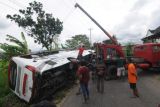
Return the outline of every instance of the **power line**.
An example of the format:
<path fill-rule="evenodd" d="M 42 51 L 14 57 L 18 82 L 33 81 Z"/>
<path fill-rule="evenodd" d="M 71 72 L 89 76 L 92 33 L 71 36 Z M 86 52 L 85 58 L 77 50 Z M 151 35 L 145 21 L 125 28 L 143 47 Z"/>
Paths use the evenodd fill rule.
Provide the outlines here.
<path fill-rule="evenodd" d="M 21 8 L 24 8 L 26 6 L 22 6 L 22 4 L 14 0 L 15 1 L 9 0 L 8 1 L 17 6 Z"/>
<path fill-rule="evenodd" d="M 75 4 L 77 1 L 78 0 L 74 0 Z"/>
<path fill-rule="evenodd" d="M 74 14 L 73 13 L 76 9 L 74 6 L 76 2 L 76 1 L 77 0 L 73 0 L 75 1 L 75 3 L 74 3 L 69 0 L 71 4 L 69 4 L 73 7 L 72 8 L 68 14 L 64 17 L 63 22 L 64 22 L 72 15 L 70 14 Z M 87 27 L 87 24 L 83 22 L 81 18 L 80 17 L 79 21 L 80 19 L 84 26 L 85 24 Z M 67 2 L 64 0 L 63 0 L 65 4 L 69 7 L 67 4 L 69 3 Z"/>
<path fill-rule="evenodd" d="M 69 3 L 72 6 L 76 5 L 69 0 L 68 0 L 69 2 L 66 2 Z M 65 2 L 65 0 L 63 0 Z M 70 2 L 70 3 L 69 3 Z"/>
<path fill-rule="evenodd" d="M 24 7 L 27 7 L 24 5 L 20 2 L 16 0 L 12 0 L 18 3 L 20 5 Z"/>
<path fill-rule="evenodd" d="M 78 22 L 81 22 L 81 25 L 84 26 L 88 27 L 87 26 L 89 25 L 85 22 L 89 22 L 88 21 L 84 19 L 85 18 L 85 15 L 84 17 L 84 18 L 81 17 L 79 17 L 77 18 L 81 21 Z M 82 25 L 82 24 L 83 24 L 84 25 Z"/>
<path fill-rule="evenodd" d="M 19 11 L 19 10 L 11 6 L 0 1 L 0 5 L 1 4 L 5 6 L 10 8 L 11 9 L 16 10 L 14 11 Z"/>
<path fill-rule="evenodd" d="M 67 15 L 63 18 L 63 22 L 64 22 L 70 17 L 73 12 L 74 12 L 75 8 L 72 8 Z"/>
<path fill-rule="evenodd" d="M 76 9 L 73 5 L 73 7 L 70 12 L 66 15 L 63 21 L 65 22 L 71 15 L 75 10 Z M 78 19 L 80 23 L 80 26 L 85 26 L 87 27 L 89 25 L 84 22 L 84 19 L 81 18 L 83 17 L 78 17 L 77 21 Z M 85 27 L 81 27 L 83 28 Z"/>
<path fill-rule="evenodd" d="M 72 6 L 73 5 L 71 5 L 67 2 L 64 0 L 63 0 L 63 4 L 64 2 L 68 8 L 69 7 Z M 70 5 L 70 6 L 69 6 L 69 5 Z"/>

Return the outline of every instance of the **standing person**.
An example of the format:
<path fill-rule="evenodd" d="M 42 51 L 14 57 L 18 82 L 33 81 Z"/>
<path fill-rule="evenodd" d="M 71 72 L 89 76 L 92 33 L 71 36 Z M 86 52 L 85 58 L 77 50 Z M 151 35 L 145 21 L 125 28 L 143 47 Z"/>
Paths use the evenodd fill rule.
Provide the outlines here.
<path fill-rule="evenodd" d="M 117 64 L 117 76 L 118 78 L 123 77 L 125 76 L 125 72 L 124 63 L 124 59 L 120 57 L 119 59 L 118 57 Z"/>
<path fill-rule="evenodd" d="M 89 69 L 90 68 L 86 67 L 86 62 L 82 60 L 80 63 L 80 66 L 78 70 L 78 74 L 80 82 L 80 87 L 83 94 L 84 100 L 86 103 L 89 98 L 89 94 L 88 83 L 90 78 L 89 73 Z"/>
<path fill-rule="evenodd" d="M 96 78 L 96 57 L 94 53 L 93 52 L 91 58 L 90 62 L 91 66 L 90 67 L 92 79 L 94 81 Z"/>
<path fill-rule="evenodd" d="M 103 64 L 97 64 L 96 68 L 97 82 L 97 90 L 98 92 L 103 93 L 104 91 L 104 83 L 105 69 L 105 65 Z"/>
<path fill-rule="evenodd" d="M 83 56 L 83 53 L 85 49 L 84 45 L 82 44 L 78 50 L 79 50 L 77 59 L 81 61 Z"/>
<path fill-rule="evenodd" d="M 139 97 L 139 95 L 136 85 L 137 81 L 137 77 L 136 68 L 131 59 L 130 58 L 127 60 L 128 66 L 128 82 L 129 80 L 130 87 L 133 91 L 133 95 L 136 97 Z"/>
<path fill-rule="evenodd" d="M 78 89 L 76 93 L 76 95 L 80 95 L 81 93 L 80 80 L 78 80 Z M 78 78 L 79 79 L 80 72 L 79 68 L 81 67 L 80 62 L 78 62 L 78 69 L 76 73 L 76 75 Z"/>

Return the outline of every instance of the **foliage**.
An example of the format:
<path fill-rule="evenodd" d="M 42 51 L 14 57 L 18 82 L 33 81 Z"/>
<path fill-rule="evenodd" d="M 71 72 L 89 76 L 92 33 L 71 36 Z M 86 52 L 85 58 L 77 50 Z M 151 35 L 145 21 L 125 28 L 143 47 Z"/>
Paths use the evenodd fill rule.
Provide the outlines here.
<path fill-rule="evenodd" d="M 21 101 L 22 100 L 18 100 L 20 99 L 12 93 L 11 92 L 8 85 L 8 72 L 7 74 L 8 68 L 8 61 L 2 60 L 0 62 L 0 107 L 29 107 L 26 103 Z"/>
<path fill-rule="evenodd" d="M 8 65 L 8 61 L 4 60 L 1 60 L 0 63 L 0 72 L 4 71 L 5 72 L 6 71 L 7 73 Z"/>
<path fill-rule="evenodd" d="M 16 56 L 22 54 L 21 52 L 22 50 L 20 47 L 7 44 L 8 43 L 3 43 L 5 44 L 0 44 L 0 48 L 4 50 L 6 52 L 3 53 L 4 57 L 1 57 L 5 60 L 9 60 L 12 56 Z"/>
<path fill-rule="evenodd" d="M 19 25 L 17 26 L 24 28 L 29 36 L 33 37 L 34 38 L 34 42 L 40 44 L 48 50 L 50 50 L 52 49 L 52 45 L 50 44 L 54 43 L 54 36 L 61 33 L 61 32 L 63 28 L 62 22 L 57 18 L 52 17 L 52 14 L 46 13 L 45 12 L 43 9 L 43 7 L 42 3 L 34 1 L 34 2 L 29 3 L 29 7 L 26 8 L 26 10 L 22 10 L 22 9 L 19 10 L 20 14 L 14 14 L 13 16 L 9 15 L 7 15 L 7 18 L 11 19 L 11 21 L 13 21 Z"/>
<path fill-rule="evenodd" d="M 143 39 L 143 41 L 142 39 L 143 43 L 158 43 L 157 39 Z"/>
<path fill-rule="evenodd" d="M 19 98 L 12 93 L 11 92 L 8 85 L 8 72 L 7 74 L 8 68 L 8 61 L 2 60 L 0 62 L 0 107 L 30 107 L 20 100 L 19 99 Z"/>
<path fill-rule="evenodd" d="M 133 53 L 132 50 L 133 52 L 132 48 L 134 44 L 130 42 L 126 44 L 126 56 L 132 56 L 133 54 Z"/>
<path fill-rule="evenodd" d="M 8 94 L 10 91 L 9 90 L 7 78 L 8 76 L 7 71 L 8 65 L 8 61 L 0 61 L 0 107 L 2 103 L 2 101 L 4 96 L 8 95 Z"/>
<path fill-rule="evenodd" d="M 89 48 L 90 47 L 89 38 L 85 35 L 76 35 L 71 38 L 73 39 L 70 39 L 66 40 L 66 44 L 67 48 L 75 48 L 81 44 L 82 42 L 84 44 L 86 48 Z"/>
<path fill-rule="evenodd" d="M 62 44 L 61 43 L 61 48 L 64 49 L 66 49 L 66 47 Z"/>
<path fill-rule="evenodd" d="M 9 38 L 5 39 L 11 42 L 16 44 L 21 47 L 22 51 L 23 49 L 22 53 L 27 54 L 29 50 L 28 49 L 28 45 L 25 37 L 23 32 L 21 32 L 21 37 L 23 41 L 21 41 L 14 37 L 9 35 L 6 36 Z"/>
<path fill-rule="evenodd" d="M 113 41 L 110 39 L 106 39 L 108 40 L 104 40 L 103 43 L 108 44 L 113 44 Z M 116 35 L 113 35 L 112 38 L 118 43 Z"/>
<path fill-rule="evenodd" d="M 21 36 L 23 41 L 21 41 L 14 37 L 9 35 L 7 35 L 7 39 L 6 40 L 11 42 L 12 43 L 17 44 L 15 45 L 10 45 L 6 43 L 0 43 L 0 47 L 3 51 L 4 50 L 3 56 L 4 55 L 3 59 L 7 60 L 11 58 L 13 56 L 15 56 L 23 54 L 27 54 L 28 52 L 28 47 L 27 42 L 23 33 L 22 31 Z"/>

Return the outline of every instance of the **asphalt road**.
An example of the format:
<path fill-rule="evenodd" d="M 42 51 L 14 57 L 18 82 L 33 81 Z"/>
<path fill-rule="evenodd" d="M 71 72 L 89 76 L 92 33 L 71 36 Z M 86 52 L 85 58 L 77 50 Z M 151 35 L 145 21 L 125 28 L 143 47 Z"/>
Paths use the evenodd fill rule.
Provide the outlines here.
<path fill-rule="evenodd" d="M 94 83 L 91 81 L 89 85 L 90 93 L 90 99 L 88 103 L 86 104 L 83 103 L 83 100 L 81 95 L 77 96 L 75 94 L 78 88 L 78 86 L 77 86 L 71 90 L 71 91 L 68 95 L 62 102 L 60 105 L 60 107 L 158 107 L 158 104 L 160 104 L 160 79 L 158 81 L 158 77 L 159 79 L 160 77 L 160 73 L 142 72 L 138 74 L 140 75 L 139 76 L 137 86 L 138 89 L 140 94 L 140 98 L 132 98 L 132 92 L 129 87 L 128 82 L 126 77 L 124 80 L 117 80 L 105 81 L 105 90 L 104 94 L 97 93 L 96 90 L 95 83 Z M 159 75 L 159 77 L 158 76 L 156 75 Z"/>

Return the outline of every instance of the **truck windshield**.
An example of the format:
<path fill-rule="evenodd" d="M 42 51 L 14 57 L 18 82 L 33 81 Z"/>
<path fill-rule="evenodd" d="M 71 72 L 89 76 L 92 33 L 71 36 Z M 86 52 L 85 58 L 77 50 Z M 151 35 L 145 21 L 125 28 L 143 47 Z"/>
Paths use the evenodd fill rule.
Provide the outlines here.
<path fill-rule="evenodd" d="M 107 56 L 106 54 L 107 59 L 110 58 L 115 58 L 120 57 L 119 53 L 113 48 L 107 48 L 106 52 L 107 50 Z"/>

